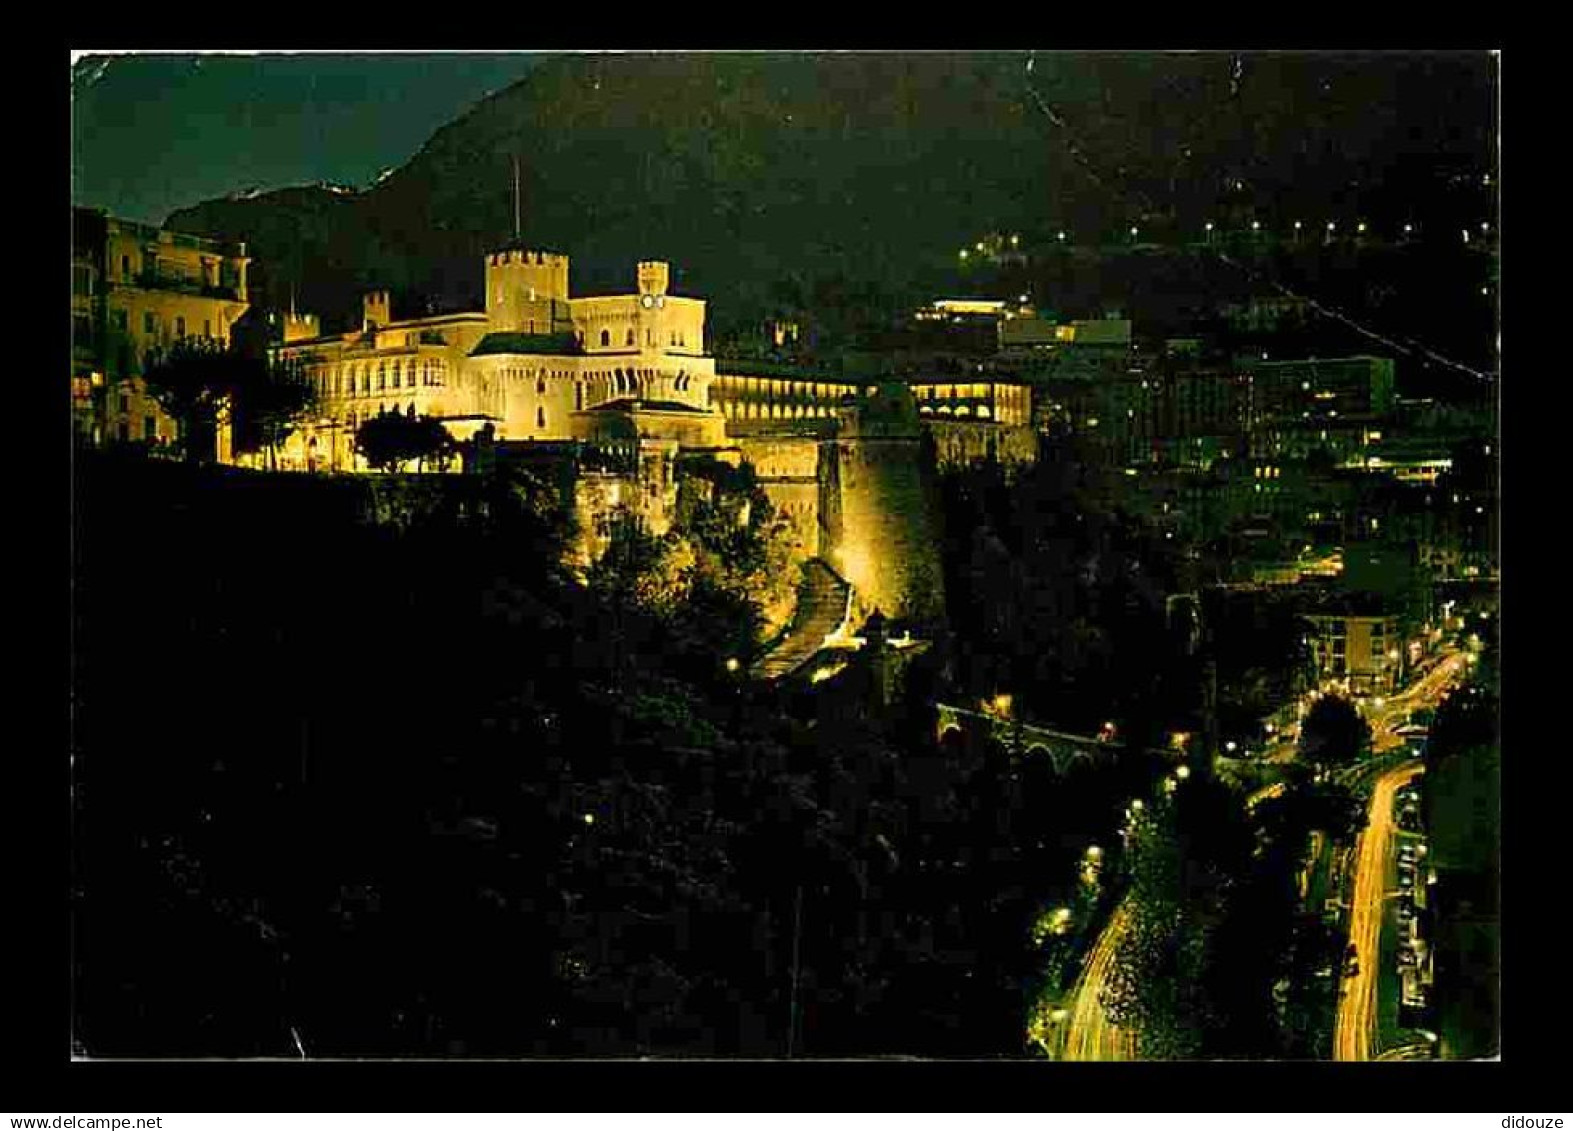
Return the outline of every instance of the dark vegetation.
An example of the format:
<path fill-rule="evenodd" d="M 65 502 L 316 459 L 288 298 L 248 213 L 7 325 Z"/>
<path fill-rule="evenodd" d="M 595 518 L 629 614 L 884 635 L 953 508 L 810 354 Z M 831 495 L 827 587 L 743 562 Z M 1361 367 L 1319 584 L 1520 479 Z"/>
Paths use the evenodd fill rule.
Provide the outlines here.
<path fill-rule="evenodd" d="M 351 1055 L 918 1054 L 1017 1055 L 1040 970 L 1029 929 L 1046 904 L 1069 898 L 1074 858 L 1155 771 L 1138 761 L 1065 779 L 968 737 L 936 747 L 927 703 L 941 682 L 934 664 L 916 669 L 896 710 L 876 714 L 857 671 L 802 699 L 756 689 L 715 661 L 737 630 L 737 604 L 713 596 L 663 611 L 616 584 L 586 588 L 555 566 L 566 532 L 533 482 L 454 477 L 401 525 L 367 523 L 368 495 L 398 480 L 331 480 L 83 454 L 76 497 L 74 1037 L 92 1055 L 297 1055 Z M 720 583 L 760 552 L 722 494 L 692 501 L 696 549 L 718 555 Z M 795 950 L 798 1016 L 790 1022 Z"/>
<path fill-rule="evenodd" d="M 701 462 L 682 468 L 677 529 L 657 539 L 625 517 L 584 584 L 557 564 L 570 537 L 550 490 L 528 475 L 328 479 L 201 468 L 102 453 L 82 456 L 76 502 L 76 1037 L 95 1055 L 294 1055 L 297 1037 L 309 1055 L 1021 1055 L 1028 1013 L 1043 992 L 1061 993 L 1116 890 L 1086 891 L 1075 868 L 1089 842 L 1113 846 L 1124 805 L 1152 792 L 1164 763 L 1139 753 L 1058 774 L 1045 756 L 1011 756 L 980 732 L 935 741 L 932 703 L 1011 691 L 1020 717 L 1090 734 L 1112 713 L 1123 741 L 1140 750 L 1199 714 L 1208 635 L 1165 607 L 1184 567 L 1132 520 L 1092 509 L 1068 457 L 1007 478 L 988 464 L 948 477 L 946 564 L 955 632 L 913 663 L 893 705 L 878 708 L 865 664 L 808 693 L 762 689 L 725 664 L 759 646 L 764 592 L 782 581 L 780 527 L 748 470 Z M 1201 773 L 1125 862 L 1144 909 L 1115 1007 L 1142 1023 L 1148 1056 L 1313 1055 L 1330 937 L 1294 898 L 1311 829 L 1340 830 L 1359 815 L 1327 787 L 1299 789 L 1248 818 L 1237 794 Z M 1047 908 L 1074 908 L 1077 935 L 1034 937 Z"/>

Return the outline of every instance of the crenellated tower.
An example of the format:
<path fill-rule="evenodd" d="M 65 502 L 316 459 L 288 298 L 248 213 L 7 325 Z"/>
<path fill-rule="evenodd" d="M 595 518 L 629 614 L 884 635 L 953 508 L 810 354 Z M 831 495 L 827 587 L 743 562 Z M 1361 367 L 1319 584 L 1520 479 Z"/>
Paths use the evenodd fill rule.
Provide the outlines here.
<path fill-rule="evenodd" d="M 541 334 L 569 332 L 572 328 L 569 301 L 569 260 L 568 256 L 514 246 L 491 253 L 486 258 L 486 312 L 494 332 L 516 332 Z"/>

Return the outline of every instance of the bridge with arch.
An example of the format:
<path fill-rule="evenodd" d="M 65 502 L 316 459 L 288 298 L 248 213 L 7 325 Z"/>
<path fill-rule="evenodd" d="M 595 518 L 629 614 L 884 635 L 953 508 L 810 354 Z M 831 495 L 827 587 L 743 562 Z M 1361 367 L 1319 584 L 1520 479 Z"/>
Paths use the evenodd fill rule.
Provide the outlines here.
<path fill-rule="evenodd" d="M 1130 750 L 1125 744 L 1092 737 L 1073 735 L 949 704 L 937 703 L 936 742 L 944 742 L 949 734 L 981 733 L 1000 744 L 1009 754 L 1031 757 L 1047 756 L 1057 775 L 1067 774 L 1079 763 L 1088 768 L 1111 763 Z M 1150 748 L 1142 752 L 1175 763 L 1184 762 L 1184 751 L 1173 749 L 1159 750 Z"/>

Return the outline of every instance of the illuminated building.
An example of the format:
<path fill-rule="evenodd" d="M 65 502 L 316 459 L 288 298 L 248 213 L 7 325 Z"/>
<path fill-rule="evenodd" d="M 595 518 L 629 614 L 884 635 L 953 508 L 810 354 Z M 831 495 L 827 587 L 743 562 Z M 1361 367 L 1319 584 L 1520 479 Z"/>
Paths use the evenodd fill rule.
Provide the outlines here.
<path fill-rule="evenodd" d="M 1250 420 L 1252 453 L 1280 459 L 1302 458 L 1323 449 L 1339 463 L 1364 463 L 1366 452 L 1395 408 L 1394 363 L 1390 358 L 1359 356 L 1346 358 L 1281 361 L 1242 360 L 1239 368 L 1250 377 Z"/>
<path fill-rule="evenodd" d="M 1305 615 L 1316 632 L 1313 642 L 1321 680 L 1347 681 L 1350 693 L 1358 695 L 1386 694 L 1396 689 L 1403 667 L 1400 617 L 1375 611 L 1362 603 L 1339 598 Z"/>
<path fill-rule="evenodd" d="M 581 541 L 574 554 L 581 565 L 597 556 L 616 510 L 634 510 L 653 534 L 667 529 L 677 497 L 677 461 L 686 454 L 750 463 L 771 503 L 794 529 L 802 558 L 820 557 L 852 587 L 854 611 L 924 619 L 936 615 L 943 600 L 923 432 L 934 434 L 940 460 L 957 463 L 988 456 L 1020 462 L 1036 458 L 1030 390 L 1018 382 L 852 379 L 804 367 L 756 362 L 718 362 L 705 353 L 705 302 L 669 293 L 670 269 L 664 261 L 638 263 L 634 293 L 579 298 L 568 293 L 568 257 L 512 246 L 485 257 L 485 310 L 396 320 L 386 291 L 364 295 L 361 326 L 346 333 L 323 335 L 314 319 L 290 311 L 275 355 L 301 366 L 318 391 L 318 409 L 288 440 L 279 466 L 300 470 L 357 472 L 369 470 L 353 445 L 359 424 L 384 412 L 436 417 L 460 441 L 478 439 L 495 458 L 561 458 L 576 466 L 566 502 L 578 513 Z"/>
<path fill-rule="evenodd" d="M 319 394 L 319 413 L 294 436 L 284 455 L 286 465 L 307 469 L 366 470 L 352 443 L 356 429 L 368 418 L 389 411 L 437 417 L 458 440 L 467 439 L 489 424 L 498 440 L 595 440 L 614 436 L 674 439 L 689 447 L 723 446 L 722 416 L 709 404 L 715 361 L 704 354 L 704 301 L 670 294 L 667 263 L 639 263 L 634 294 L 574 298 L 568 294 L 568 257 L 510 246 L 485 258 L 486 310 L 395 320 L 387 291 L 364 295 L 361 328 L 325 337 L 292 313 L 278 356 L 303 363 Z"/>
<path fill-rule="evenodd" d="M 234 324 L 248 309 L 247 268 L 249 261 L 244 244 L 233 245 L 114 218 L 86 208 L 73 210 L 72 305 L 72 365 L 74 422 L 79 436 L 88 443 L 116 442 L 173 443 L 178 437 L 178 428 L 149 395 L 141 376 L 151 351 L 166 349 L 182 339 L 200 338 L 227 344 Z M 227 458 L 227 429 L 220 429 L 218 458 Z"/>

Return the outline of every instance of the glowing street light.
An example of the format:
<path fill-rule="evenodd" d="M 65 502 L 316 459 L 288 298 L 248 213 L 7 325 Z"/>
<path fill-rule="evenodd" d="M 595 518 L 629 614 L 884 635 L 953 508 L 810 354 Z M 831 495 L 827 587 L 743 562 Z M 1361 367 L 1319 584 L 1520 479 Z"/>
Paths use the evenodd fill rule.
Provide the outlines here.
<path fill-rule="evenodd" d="M 725 663 L 726 671 L 734 673 L 740 669 L 740 661 L 735 658 L 728 658 Z"/>
<path fill-rule="evenodd" d="M 1259 231 L 1261 226 L 1259 221 L 1254 221 L 1253 219 L 1251 226 L 1253 231 Z"/>
<path fill-rule="evenodd" d="M 593 825 L 595 822 L 595 818 L 593 813 L 585 813 L 583 816 L 583 822 L 587 825 Z"/>
<path fill-rule="evenodd" d="M 1087 847 L 1085 855 L 1091 860 L 1098 860 L 1102 855 L 1102 850 L 1098 845 L 1094 844 Z"/>
<path fill-rule="evenodd" d="M 1176 769 L 1175 774 L 1176 777 L 1183 781 L 1189 777 L 1191 772 L 1189 767 L 1182 765 Z"/>

